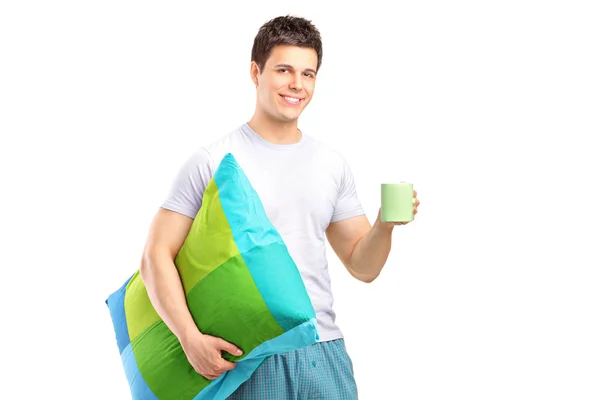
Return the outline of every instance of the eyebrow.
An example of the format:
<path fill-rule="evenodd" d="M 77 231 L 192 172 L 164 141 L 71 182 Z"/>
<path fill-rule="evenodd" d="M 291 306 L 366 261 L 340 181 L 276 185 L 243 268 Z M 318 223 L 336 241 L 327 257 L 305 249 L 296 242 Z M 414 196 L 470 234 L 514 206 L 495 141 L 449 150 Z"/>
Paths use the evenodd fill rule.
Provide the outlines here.
<path fill-rule="evenodd" d="M 285 68 L 293 70 L 295 69 L 294 67 L 288 64 L 282 63 L 283 64 L 278 64 L 273 67 L 276 68 Z M 317 72 L 313 69 L 310 68 L 306 69 L 304 71 L 311 72 L 316 75 Z"/>

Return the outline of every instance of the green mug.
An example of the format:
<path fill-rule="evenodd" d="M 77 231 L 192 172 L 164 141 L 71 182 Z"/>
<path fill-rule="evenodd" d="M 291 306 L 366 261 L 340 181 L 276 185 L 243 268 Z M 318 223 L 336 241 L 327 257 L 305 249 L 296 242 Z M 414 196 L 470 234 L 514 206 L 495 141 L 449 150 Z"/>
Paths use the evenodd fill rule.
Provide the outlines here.
<path fill-rule="evenodd" d="M 387 183 L 381 184 L 381 221 L 386 222 L 409 222 L 414 220 L 414 212 L 413 207 L 415 202 L 413 190 L 413 184 L 403 182 L 401 183 Z"/>

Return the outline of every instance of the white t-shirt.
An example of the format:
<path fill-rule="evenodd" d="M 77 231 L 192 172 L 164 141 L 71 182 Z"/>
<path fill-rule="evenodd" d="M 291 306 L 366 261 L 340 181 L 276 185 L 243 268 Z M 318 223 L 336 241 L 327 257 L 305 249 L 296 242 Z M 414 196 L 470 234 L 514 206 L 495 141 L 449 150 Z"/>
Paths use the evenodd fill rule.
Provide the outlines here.
<path fill-rule="evenodd" d="M 259 196 L 269 219 L 281 235 L 300 272 L 317 316 L 320 341 L 326 341 L 344 337 L 336 324 L 326 252 L 326 240 L 325 231 L 330 223 L 365 214 L 356 194 L 353 176 L 347 163 L 340 154 L 303 132 L 300 141 L 294 144 L 275 144 L 267 141 L 252 130 L 248 124 L 244 124 L 237 129 L 223 136 L 213 143 L 198 149 L 182 166 L 162 207 L 195 218 L 201 206 L 204 191 L 224 155 L 229 153 L 233 155 Z"/>

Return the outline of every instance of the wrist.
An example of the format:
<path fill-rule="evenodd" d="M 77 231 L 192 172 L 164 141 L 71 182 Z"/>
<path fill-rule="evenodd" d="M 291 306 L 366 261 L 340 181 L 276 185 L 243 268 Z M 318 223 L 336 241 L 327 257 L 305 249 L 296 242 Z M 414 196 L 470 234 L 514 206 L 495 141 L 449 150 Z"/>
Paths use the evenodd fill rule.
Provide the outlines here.
<path fill-rule="evenodd" d="M 389 234 L 391 234 L 394 228 L 395 224 L 391 222 L 387 222 L 381 221 L 381 217 L 379 215 L 374 224 L 374 229 L 378 232 Z"/>
<path fill-rule="evenodd" d="M 186 343 L 193 342 L 197 341 L 198 339 L 202 339 L 203 335 L 198 328 L 194 325 L 195 326 L 189 326 L 182 329 L 180 333 L 176 335 L 179 341 L 184 348 Z"/>

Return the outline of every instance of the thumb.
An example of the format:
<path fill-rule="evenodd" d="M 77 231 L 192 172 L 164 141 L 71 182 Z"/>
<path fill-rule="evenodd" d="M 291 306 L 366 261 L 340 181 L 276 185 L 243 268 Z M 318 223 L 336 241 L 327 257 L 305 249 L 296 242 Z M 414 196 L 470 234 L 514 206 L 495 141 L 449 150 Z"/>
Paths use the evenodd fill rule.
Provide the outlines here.
<path fill-rule="evenodd" d="M 236 346 L 222 339 L 219 339 L 218 344 L 219 348 L 233 355 L 238 356 L 242 355 L 242 351 Z"/>

